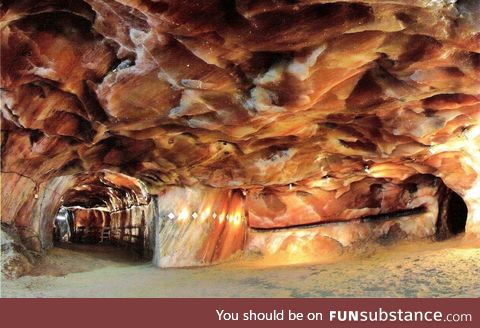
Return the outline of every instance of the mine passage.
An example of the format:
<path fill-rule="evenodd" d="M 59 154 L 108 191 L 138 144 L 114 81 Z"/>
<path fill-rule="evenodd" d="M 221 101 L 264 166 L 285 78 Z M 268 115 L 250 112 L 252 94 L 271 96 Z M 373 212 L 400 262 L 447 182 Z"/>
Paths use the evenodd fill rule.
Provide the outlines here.
<path fill-rule="evenodd" d="M 63 195 L 60 208 L 53 225 L 53 241 L 55 245 L 64 246 L 66 242 L 78 245 L 104 245 L 113 246 L 135 252 L 142 257 L 151 257 L 150 242 L 150 226 L 152 215 L 150 196 L 145 192 L 144 187 L 137 179 L 128 176 L 107 171 L 102 171 L 89 175 L 82 175 L 77 177 L 75 185 Z"/>
<path fill-rule="evenodd" d="M 449 230 L 454 234 L 458 234 L 464 232 L 468 213 L 468 210 L 466 205 L 462 198 L 456 193 L 452 192 L 449 203 L 447 215 L 447 222 Z"/>
<path fill-rule="evenodd" d="M 444 239 L 464 233 L 476 235 L 480 229 L 478 194 L 480 183 L 479 67 L 478 28 L 478 1 L 256 1 L 170 1 L 166 4 L 144 0 L 104 1 L 21 0 L 1 2 L 1 117 L 2 225 L 11 237 L 11 263 L 24 259 L 26 271 L 31 266 L 30 251 L 42 256 L 54 242 L 78 245 L 112 245 L 150 254 L 159 267 L 204 266 L 253 254 L 260 256 L 283 253 L 295 258 L 308 255 L 338 254 L 371 241 Z"/>

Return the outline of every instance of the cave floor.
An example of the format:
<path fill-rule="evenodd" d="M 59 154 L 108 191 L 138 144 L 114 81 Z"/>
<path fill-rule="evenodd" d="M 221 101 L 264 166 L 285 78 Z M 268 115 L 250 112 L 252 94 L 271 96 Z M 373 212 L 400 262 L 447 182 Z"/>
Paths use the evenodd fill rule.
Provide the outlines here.
<path fill-rule="evenodd" d="M 299 264 L 284 266 L 267 265 L 256 259 L 201 268 L 175 269 L 158 269 L 149 262 L 139 260 L 133 254 L 107 246 L 74 246 L 52 249 L 30 275 L 13 280 L 2 279 L 1 297 L 480 297 L 480 243 L 458 239 L 445 242 L 418 242 L 385 247 L 371 247 L 353 255 L 345 255 L 333 262 L 312 264 Z"/>

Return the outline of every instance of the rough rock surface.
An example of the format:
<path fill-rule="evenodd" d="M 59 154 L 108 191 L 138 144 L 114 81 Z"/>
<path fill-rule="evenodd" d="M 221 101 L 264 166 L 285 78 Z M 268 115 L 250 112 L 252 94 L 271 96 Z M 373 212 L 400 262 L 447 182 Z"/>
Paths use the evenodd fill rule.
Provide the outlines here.
<path fill-rule="evenodd" d="M 24 227 L 37 225 L 31 215 L 42 184 L 49 184 L 54 177 L 106 169 L 123 172 L 145 181 L 151 193 L 161 193 L 166 186 L 202 186 L 231 189 L 240 188 L 256 194 L 270 193 L 270 208 L 286 211 L 289 196 L 316 199 L 315 214 L 321 217 L 329 203 L 344 209 L 353 199 L 341 196 L 352 190 L 366 190 L 374 184 L 385 193 L 381 208 L 399 207 L 389 191 L 420 174 L 436 176 L 463 197 L 468 206 L 467 233 L 480 232 L 480 126 L 480 3 L 474 0 L 342 1 L 325 0 L 211 1 L 96 0 L 74 1 L 50 0 L 6 0 L 1 5 L 2 192 L 2 221 L 23 221 Z M 362 212 L 373 208 L 356 197 L 350 205 Z M 249 198 L 252 208 L 263 206 L 264 198 Z"/>
<path fill-rule="evenodd" d="M 100 171 L 92 174 L 80 174 L 76 176 L 76 181 L 75 186 L 64 192 L 63 197 L 62 206 L 67 207 L 96 208 L 111 212 L 119 211 L 137 206 L 149 205 L 150 197 L 144 185 L 136 179 L 125 175 L 107 171 Z"/>
<path fill-rule="evenodd" d="M 2 224 L 0 232 L 1 234 L 1 263 L 2 277 L 9 278 L 17 278 L 29 272 L 33 266 L 34 260 L 32 256 L 22 243 L 21 239 L 16 233 L 15 228 L 7 225 Z"/>

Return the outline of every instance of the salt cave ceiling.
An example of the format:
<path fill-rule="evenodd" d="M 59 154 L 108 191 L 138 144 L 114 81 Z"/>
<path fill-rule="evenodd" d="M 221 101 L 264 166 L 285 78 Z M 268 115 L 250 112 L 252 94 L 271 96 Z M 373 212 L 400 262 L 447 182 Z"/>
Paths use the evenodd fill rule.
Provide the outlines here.
<path fill-rule="evenodd" d="M 478 148 L 480 141 L 480 2 L 476 0 L 367 0 L 363 1 L 303 0 L 296 1 L 256 0 L 161 1 L 131 0 L 40 1 L 22 0 L 1 2 L 1 52 L 2 173 L 14 172 L 39 182 L 61 175 L 106 169 L 122 172 L 143 180 L 152 192 L 167 185 L 254 189 L 269 187 L 278 191 L 319 189 L 341 195 L 355 183 L 370 179 L 399 183 L 419 173 L 435 175 L 464 197 L 471 212 L 478 204 L 480 162 Z"/>

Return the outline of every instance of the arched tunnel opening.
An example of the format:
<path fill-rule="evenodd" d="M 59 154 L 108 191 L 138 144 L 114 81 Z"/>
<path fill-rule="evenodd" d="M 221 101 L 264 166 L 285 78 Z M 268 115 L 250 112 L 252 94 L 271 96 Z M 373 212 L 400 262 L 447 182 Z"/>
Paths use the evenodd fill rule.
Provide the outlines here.
<path fill-rule="evenodd" d="M 84 174 L 79 176 L 74 186 L 66 191 L 62 197 L 61 204 L 52 226 L 52 235 L 53 245 L 58 247 L 67 248 L 84 249 L 92 250 L 96 248 L 118 248 L 130 253 L 140 259 L 148 259 L 152 257 L 150 237 L 152 215 L 151 210 L 151 198 L 140 181 L 127 175 L 106 171 L 100 171 L 89 174 Z"/>
<path fill-rule="evenodd" d="M 451 189 L 444 187 L 442 193 L 439 198 L 439 216 L 437 222 L 437 231 L 436 235 L 438 240 L 444 240 L 457 235 L 464 233 L 465 231 L 468 214 L 468 209 L 466 204 L 462 197 Z"/>
<path fill-rule="evenodd" d="M 452 191 L 450 198 L 447 215 L 447 223 L 448 227 L 452 234 L 459 234 L 465 232 L 465 229 L 467 220 L 468 210 L 463 198 L 456 193 Z"/>

